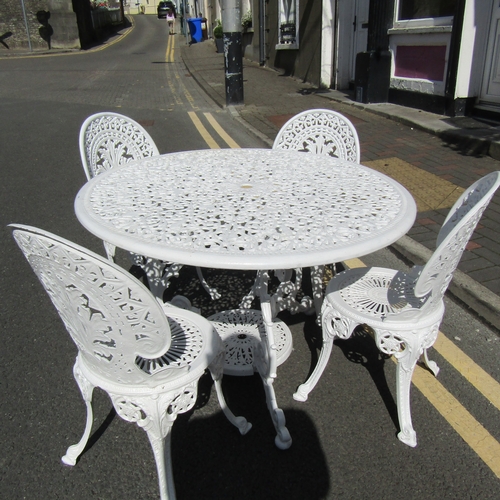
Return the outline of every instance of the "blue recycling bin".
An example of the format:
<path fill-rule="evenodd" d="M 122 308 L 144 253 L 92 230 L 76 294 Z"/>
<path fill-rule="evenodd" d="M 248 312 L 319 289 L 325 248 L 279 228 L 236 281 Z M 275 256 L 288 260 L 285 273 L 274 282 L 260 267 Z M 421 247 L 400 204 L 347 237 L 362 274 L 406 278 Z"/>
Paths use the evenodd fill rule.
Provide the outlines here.
<path fill-rule="evenodd" d="M 202 19 L 200 18 L 190 18 L 187 20 L 189 28 L 192 41 L 192 43 L 198 43 L 202 41 L 203 40 L 202 31 Z"/>

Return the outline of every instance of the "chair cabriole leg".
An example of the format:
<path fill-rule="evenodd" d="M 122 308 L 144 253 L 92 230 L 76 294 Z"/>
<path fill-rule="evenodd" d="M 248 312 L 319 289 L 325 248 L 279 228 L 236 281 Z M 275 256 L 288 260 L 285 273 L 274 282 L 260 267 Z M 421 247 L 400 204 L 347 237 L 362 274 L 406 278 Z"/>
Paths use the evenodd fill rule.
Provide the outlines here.
<path fill-rule="evenodd" d="M 425 366 L 432 372 L 435 377 L 437 377 L 438 373 L 439 373 L 440 369 L 436 362 L 428 358 L 428 349 L 424 349 L 423 354 Z"/>
<path fill-rule="evenodd" d="M 172 419 L 165 419 L 163 432 L 159 434 L 157 429 L 155 429 L 156 425 L 146 429 L 147 434 L 154 454 L 159 482 L 160 496 L 161 500 L 175 500 L 176 496 L 173 475 L 171 455 L 171 430 L 176 416 Z"/>
<path fill-rule="evenodd" d="M 398 352 L 393 353 L 397 360 L 396 384 L 397 402 L 398 417 L 400 428 L 398 435 L 398 439 L 407 445 L 413 447 L 417 445 L 416 433 L 412 425 L 411 410 L 410 393 L 412 376 L 417 362 L 423 352 L 418 344 L 418 340 L 409 341 L 406 339 L 402 344 L 403 349 Z"/>
<path fill-rule="evenodd" d="M 78 365 L 78 359 L 74 366 L 73 371 L 75 379 L 79 387 L 86 405 L 87 413 L 85 430 L 79 442 L 71 446 L 67 449 L 66 453 L 61 459 L 64 464 L 72 466 L 75 465 L 79 456 L 84 449 L 88 441 L 92 427 L 93 418 L 92 401 L 92 396 L 94 387 L 83 375 Z"/>
<path fill-rule="evenodd" d="M 357 324 L 346 318 L 341 316 L 329 303 L 324 302 L 321 313 L 322 321 L 322 346 L 317 363 L 312 373 L 305 383 L 301 384 L 293 395 L 293 398 L 298 401 L 305 402 L 308 398 L 308 394 L 314 389 L 327 365 L 332 349 L 333 344 L 335 337 L 346 339 L 350 337 Z"/>

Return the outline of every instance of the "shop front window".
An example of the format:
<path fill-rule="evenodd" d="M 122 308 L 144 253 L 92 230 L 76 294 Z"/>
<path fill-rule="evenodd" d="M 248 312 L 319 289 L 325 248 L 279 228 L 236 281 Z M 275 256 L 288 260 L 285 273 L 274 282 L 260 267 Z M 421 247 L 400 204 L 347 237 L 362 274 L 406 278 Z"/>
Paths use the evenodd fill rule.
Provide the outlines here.
<path fill-rule="evenodd" d="M 399 0 L 399 5 L 397 17 L 398 21 L 412 20 L 434 18 L 450 17 L 454 16 L 458 0 Z"/>

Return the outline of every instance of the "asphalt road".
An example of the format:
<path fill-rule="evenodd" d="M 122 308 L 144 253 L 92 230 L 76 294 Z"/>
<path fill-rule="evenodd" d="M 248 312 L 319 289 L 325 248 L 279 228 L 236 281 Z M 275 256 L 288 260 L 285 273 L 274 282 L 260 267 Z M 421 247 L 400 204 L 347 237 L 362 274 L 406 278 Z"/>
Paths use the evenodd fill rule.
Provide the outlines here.
<path fill-rule="evenodd" d="M 58 56 L 0 59 L 0 162 L 4 179 L 0 186 L 1 212 L 0 402 L 0 498 L 13 499 L 152 499 L 158 497 L 156 469 L 145 431 L 116 417 L 105 393 L 94 392 L 94 432 L 89 446 L 75 467 L 63 466 L 60 459 L 68 446 L 78 441 L 85 423 L 85 408 L 71 372 L 76 350 L 50 302 L 13 241 L 7 223 L 27 223 L 53 232 L 104 255 L 102 244 L 79 224 L 72 209 L 75 195 L 86 180 L 79 157 L 78 138 L 81 122 L 92 113 L 108 110 L 126 114 L 144 125 L 162 152 L 207 148 L 210 138 L 223 148 L 229 146 L 209 123 L 212 117 L 240 147 L 263 147 L 260 142 L 211 101 L 188 74 L 177 52 L 184 39 L 176 34 L 168 46 L 167 24 L 153 16 L 135 16 L 135 27 L 118 44 L 111 40 L 103 50 Z M 285 317 L 294 334 L 294 353 L 279 369 L 275 389 L 294 442 L 287 452 L 274 447 L 274 434 L 259 377 L 224 378 L 227 400 L 234 412 L 245 416 L 254 424 L 250 434 L 242 436 L 226 421 L 218 407 L 209 378 L 203 379 L 196 410 L 179 417 L 173 429 L 172 455 L 178 499 L 417 499 L 497 499 L 500 495 L 500 482 L 493 469 L 499 462 L 498 390 L 494 381 L 500 381 L 499 336 L 449 299 L 442 333 L 493 377 L 491 396 L 486 398 L 469 382 L 463 368 L 433 350 L 431 356 L 442 367 L 437 381 L 460 402 L 447 413 L 453 418 L 463 406 L 481 427 L 471 427 L 472 440 L 483 441 L 481 426 L 489 432 L 493 466 L 487 464 L 481 443 L 469 443 L 442 417 L 447 408 L 431 403 L 421 390 L 412 389 L 412 415 L 419 443 L 415 450 L 399 442 L 395 401 L 395 363 L 380 357 L 372 344 L 366 348 L 357 338 L 337 343 L 322 379 L 305 404 L 291 399 L 296 386 L 305 380 L 316 359 L 320 333 L 312 317 Z M 404 262 L 387 250 L 363 258 L 365 263 L 404 268 Z M 211 304 L 201 291 L 194 294 L 204 314 L 228 304 Z M 209 271 L 207 277 L 216 284 L 225 278 Z"/>

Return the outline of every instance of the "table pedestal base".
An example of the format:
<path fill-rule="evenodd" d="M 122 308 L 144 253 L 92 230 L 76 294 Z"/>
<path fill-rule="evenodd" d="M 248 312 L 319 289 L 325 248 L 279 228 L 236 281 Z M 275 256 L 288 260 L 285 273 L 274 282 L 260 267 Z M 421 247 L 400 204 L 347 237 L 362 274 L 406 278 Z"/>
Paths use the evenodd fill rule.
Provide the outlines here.
<path fill-rule="evenodd" d="M 260 311 L 249 309 L 237 309 L 228 311 L 222 311 L 208 318 L 222 339 L 225 347 L 225 353 L 224 374 L 240 376 L 253 375 L 257 371 L 263 380 L 266 395 L 267 405 L 277 433 L 275 440 L 276 446 L 281 449 L 288 449 L 291 445 L 292 440 L 285 425 L 286 421 L 283 411 L 278 407 L 274 390 L 273 383 L 276 376 L 276 368 L 286 360 L 292 351 L 292 335 L 285 323 L 278 319 L 269 321 L 268 311 L 264 310 L 264 316 Z M 267 309 L 268 304 L 263 304 L 263 308 Z"/>

